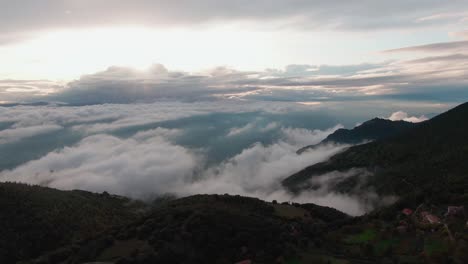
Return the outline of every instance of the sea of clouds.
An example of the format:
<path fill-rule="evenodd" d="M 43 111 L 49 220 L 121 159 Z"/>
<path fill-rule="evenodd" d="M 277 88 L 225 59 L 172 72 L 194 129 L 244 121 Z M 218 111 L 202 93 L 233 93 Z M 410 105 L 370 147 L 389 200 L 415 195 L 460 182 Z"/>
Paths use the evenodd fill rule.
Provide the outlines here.
<path fill-rule="evenodd" d="M 318 143 L 331 133 L 342 127 L 335 119 L 324 114 L 322 109 L 296 104 L 228 101 L 224 102 L 199 102 L 195 103 L 161 102 L 150 104 L 110 104 L 79 106 L 20 106 L 0 108 L 0 180 L 31 183 L 62 189 L 82 189 L 97 192 L 108 192 L 140 199 L 147 199 L 159 195 L 170 194 L 181 196 L 203 193 L 234 194 L 258 197 L 267 200 L 289 201 L 313 203 L 333 207 L 352 215 L 361 215 L 374 207 L 383 198 L 368 190 L 351 194 L 335 193 L 330 187 L 334 179 L 347 176 L 328 175 L 316 179 L 322 182 L 321 188 L 294 195 L 281 186 L 281 180 L 308 166 L 320 162 L 348 147 L 343 145 L 325 145 L 299 155 L 295 152 L 304 146 Z M 392 118 L 411 118 L 407 114 L 397 113 Z"/>

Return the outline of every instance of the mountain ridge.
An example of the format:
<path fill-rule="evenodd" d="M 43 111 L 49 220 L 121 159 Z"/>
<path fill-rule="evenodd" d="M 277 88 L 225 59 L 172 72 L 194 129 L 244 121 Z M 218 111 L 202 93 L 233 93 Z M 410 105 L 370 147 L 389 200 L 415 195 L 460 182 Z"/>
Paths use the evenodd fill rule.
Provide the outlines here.
<path fill-rule="evenodd" d="M 306 146 L 298 150 L 296 154 L 301 154 L 306 151 L 326 144 L 351 144 L 351 145 L 364 143 L 368 141 L 372 141 L 380 139 L 384 139 L 389 137 L 393 137 L 403 132 L 416 126 L 418 124 L 404 121 L 394 121 L 376 117 L 361 124 L 351 129 L 346 129 L 342 128 L 337 130 L 328 136 L 318 144 Z"/>
<path fill-rule="evenodd" d="M 353 146 L 333 156 L 326 161 L 312 165 L 298 172 L 283 180 L 283 185 L 293 192 L 299 192 L 303 189 L 307 189 L 309 180 L 316 176 L 333 171 L 342 172 L 348 171 L 354 168 L 359 168 L 367 170 L 375 176 L 370 177 L 368 187 L 374 187 L 379 194 L 393 194 L 402 195 L 415 188 L 426 189 L 430 184 L 435 190 L 439 188 L 438 184 L 449 185 L 450 189 L 461 191 L 456 187 L 461 184 L 465 187 L 467 183 L 466 176 L 468 165 L 464 161 L 468 156 L 468 138 L 464 135 L 468 134 L 468 125 L 466 121 L 468 117 L 468 103 L 464 103 L 452 109 L 395 136 L 360 145 Z M 340 192 L 348 192 L 353 186 L 336 190 Z"/>

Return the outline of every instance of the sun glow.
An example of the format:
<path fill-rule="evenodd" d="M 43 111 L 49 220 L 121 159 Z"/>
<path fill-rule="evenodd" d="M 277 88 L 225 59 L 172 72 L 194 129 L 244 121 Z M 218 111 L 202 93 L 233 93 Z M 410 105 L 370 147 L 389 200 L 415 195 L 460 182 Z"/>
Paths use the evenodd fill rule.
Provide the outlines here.
<path fill-rule="evenodd" d="M 236 67 L 248 58 L 251 65 L 265 64 L 264 54 L 257 52 L 267 45 L 268 40 L 254 33 L 246 32 L 219 30 L 196 31 L 178 30 L 157 30 L 141 27 L 126 27 L 124 28 L 107 28 L 87 30 L 60 31 L 46 32 L 39 37 L 13 46 L 0 48 L 0 55 L 4 62 L 9 61 L 8 67 L 2 74 L 10 78 L 49 78 L 53 76 L 59 79 L 74 79 L 85 73 L 91 73 L 105 69 L 112 65 L 127 66 L 139 69 L 145 68 L 154 63 L 162 63 L 171 69 L 196 70 L 223 65 L 229 62 L 229 66 Z M 14 76 L 19 72 L 23 76 Z M 269 48 L 263 48 L 267 53 Z"/>
<path fill-rule="evenodd" d="M 194 27 L 178 28 L 170 27 L 165 29 L 140 26 L 128 26 L 101 28 L 74 28 L 59 30 L 36 32 L 28 39 L 18 42 L 0 45 L 0 79 L 42 79 L 68 81 L 79 78 L 82 74 L 89 74 L 104 70 L 111 66 L 126 66 L 138 69 L 145 68 L 155 63 L 161 63 L 169 69 L 196 72 L 219 66 L 225 66 L 248 71 L 261 71 L 267 68 L 274 69 L 281 69 L 290 64 L 349 64 L 362 59 L 364 54 L 351 52 L 340 43 L 348 42 L 351 35 L 328 32 L 279 31 L 275 32 L 264 31 L 253 28 L 230 25 L 226 26 Z M 367 53 L 366 61 L 379 61 L 378 57 L 371 58 Z"/>
<path fill-rule="evenodd" d="M 155 63 L 161 63 L 169 69 L 196 72 L 219 66 L 225 66 L 248 71 L 263 70 L 267 68 L 280 69 L 289 64 L 345 64 L 358 59 L 362 54 L 351 56 L 341 45 L 348 37 L 330 33 L 310 32 L 279 32 L 257 31 L 249 27 L 219 26 L 192 28 L 154 28 L 139 26 L 128 26 L 124 27 L 96 28 L 85 28 L 37 32 L 29 39 L 7 45 L 0 45 L 0 79 L 43 79 L 67 81 L 79 78 L 82 74 L 89 74 L 104 70 L 111 66 L 127 66 L 139 69 L 145 68 Z"/>

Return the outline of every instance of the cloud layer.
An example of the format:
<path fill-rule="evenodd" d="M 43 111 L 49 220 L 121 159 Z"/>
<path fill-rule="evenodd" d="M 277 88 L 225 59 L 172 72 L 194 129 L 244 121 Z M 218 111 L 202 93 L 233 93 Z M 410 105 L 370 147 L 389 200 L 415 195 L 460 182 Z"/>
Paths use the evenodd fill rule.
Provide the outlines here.
<path fill-rule="evenodd" d="M 203 168 L 203 154 L 171 143 L 170 139 L 180 131 L 158 128 L 140 132 L 129 138 L 125 139 L 103 134 L 86 137 L 76 145 L 52 152 L 37 160 L 31 161 L 13 170 L 0 172 L 1 181 L 18 181 L 49 186 L 62 189 L 82 189 L 100 192 L 106 191 L 138 198 L 144 198 L 167 193 L 173 193 L 181 196 L 200 193 L 227 193 L 254 196 L 265 199 L 294 200 L 298 197 L 283 191 L 280 185 L 281 180 L 298 170 L 313 163 L 321 161 L 342 149 L 340 146 L 329 146 L 300 155 L 296 155 L 296 150 L 305 143 L 317 143 L 336 128 L 326 132 L 300 129 L 282 128 L 284 138 L 273 144 L 267 146 L 259 143 L 247 148 L 237 155 L 218 165 Z M 338 203 L 334 204 L 333 200 L 328 200 L 327 205 L 334 206 L 353 214 L 363 213 L 364 208 L 356 209 L 360 202 L 359 200 L 347 201 L 355 204 L 352 210 Z M 321 195 L 315 194 L 307 201 L 311 202 Z M 305 200 L 306 194 L 302 194 L 298 199 Z"/>
<path fill-rule="evenodd" d="M 29 31 L 53 28 L 68 27 L 80 27 L 89 25 L 130 24 L 139 24 L 149 26 L 201 25 L 217 22 L 229 23 L 247 21 L 280 26 L 293 26 L 297 28 L 333 28 L 359 30 L 365 29 L 409 27 L 419 27 L 436 23 L 446 24 L 461 20 L 466 17 L 466 13 L 460 12 L 468 7 L 466 1 L 457 0 L 451 1 L 449 5 L 442 1 L 432 0 L 424 1 L 424 5 L 419 1 L 397 1 L 387 2 L 366 0 L 354 1 L 327 1 L 319 0 L 307 1 L 303 0 L 285 1 L 278 0 L 266 1 L 259 0 L 253 1 L 218 1 L 208 0 L 196 1 L 192 0 L 162 1 L 137 0 L 133 1 L 93 1 L 89 0 L 73 1 L 66 1 L 50 0 L 44 3 L 31 0 L 20 0 L 16 1 L 2 1 L 2 8 L 0 14 L 3 23 L 0 27 L 0 31 Z"/>
<path fill-rule="evenodd" d="M 383 51 L 386 53 L 393 53 L 410 52 L 408 53 L 414 52 L 437 53 L 459 53 L 468 51 L 468 41 L 462 40 L 464 41 L 456 41 L 439 43 L 435 43 L 423 45 L 408 47 L 401 48 Z"/>
<path fill-rule="evenodd" d="M 18 141 L 24 138 L 35 136 L 48 133 L 62 129 L 63 127 L 56 125 L 51 124 L 49 125 L 43 125 L 23 127 L 6 129 L 0 131 L 0 144 L 4 144 L 13 143 Z"/>
<path fill-rule="evenodd" d="M 190 180 L 199 163 L 194 156 L 188 150 L 170 143 L 160 135 L 167 135 L 168 131 L 158 129 L 140 133 L 129 139 L 125 140 L 106 135 L 99 135 L 88 137 L 75 146 L 67 147 L 60 151 L 50 153 L 38 160 L 29 163 L 3 175 L 2 180 L 18 181 L 49 186 L 62 189 L 82 189 L 101 192 L 107 190 L 111 192 L 130 196 L 138 198 L 142 198 L 150 194 L 164 193 L 168 190 L 173 190 L 175 185 L 181 184 L 186 180 Z"/>
<path fill-rule="evenodd" d="M 84 76 L 65 85 L 42 81 L 18 81 L 10 80 L 0 81 L 0 98 L 7 102 L 11 100 L 31 102 L 39 101 L 60 102 L 77 105 L 116 103 L 154 102 L 164 100 L 173 100 L 190 102 L 226 99 L 245 99 L 261 101 L 280 101 L 310 103 L 337 101 L 388 100 L 390 99 L 420 101 L 461 102 L 468 99 L 467 81 L 465 77 L 468 72 L 467 53 L 430 56 L 411 60 L 390 62 L 379 64 L 368 64 L 335 66 L 321 65 L 291 65 L 282 70 L 268 69 L 264 71 L 243 71 L 222 67 L 196 73 L 169 70 L 157 63 L 147 70 L 137 70 L 126 67 L 110 67 L 104 71 Z"/>
<path fill-rule="evenodd" d="M 341 150 L 343 146 L 326 146 L 300 155 L 296 154 L 297 149 L 320 141 L 341 126 L 331 127 L 325 130 L 304 128 L 287 125 L 294 117 L 291 113 L 292 109 L 300 110 L 306 106 L 296 105 L 294 109 L 290 104 L 262 105 L 250 103 L 239 104 L 197 103 L 173 103 L 151 105 L 101 105 L 74 107 L 30 106 L 20 106 L 4 109 L 0 124 L 5 124 L 0 133 L 8 136 L 13 131 L 25 133 L 13 133 L 17 138 L 5 138 L 4 146 L 11 146 L 21 151 L 21 142 L 25 141 L 27 147 L 34 142 L 42 142 L 54 132 L 54 137 L 67 138 L 62 135 L 76 135 L 69 143 L 44 152 L 40 157 L 31 159 L 0 173 L 1 181 L 19 181 L 65 189 L 83 189 L 99 192 L 106 191 L 142 199 L 167 193 L 183 196 L 200 193 L 227 193 L 253 196 L 268 200 L 311 202 L 334 207 L 354 215 L 363 213 L 371 207 L 362 201 L 362 197 L 337 194 L 324 189 L 295 195 L 288 193 L 280 184 L 282 179 L 309 165 L 323 160 Z M 204 129 L 205 136 L 197 136 L 196 140 L 202 142 L 211 137 L 218 138 L 228 148 L 227 138 L 242 148 L 219 162 L 209 162 L 209 148 L 214 148 L 213 143 L 204 143 L 199 147 L 190 147 L 191 143 L 179 144 L 188 136 L 193 136 L 200 128 L 190 128 L 195 124 L 206 125 L 202 118 L 209 117 L 209 113 L 222 111 L 234 112 L 234 115 L 221 115 L 219 120 L 228 124 L 224 129 L 216 118 L 210 117 L 205 123 L 219 124 L 216 128 L 218 134 L 211 134 L 209 126 Z M 189 124 L 185 127 L 178 125 L 173 128 L 161 128 L 182 119 L 181 124 Z M 283 120 L 276 117 L 283 114 L 290 115 Z M 35 141 L 27 141 L 25 137 L 36 137 Z M 254 111 L 251 116 L 244 111 Z M 263 113 L 255 112 L 261 109 Z"/>
<path fill-rule="evenodd" d="M 294 195 L 284 190 L 280 184 L 281 180 L 305 167 L 324 160 L 345 147 L 330 145 L 299 155 L 295 154 L 299 148 L 317 143 L 341 126 L 336 124 L 342 122 L 347 127 L 376 116 L 386 116 L 400 108 L 418 115 L 424 109 L 440 109 L 444 106 L 430 104 L 419 106 L 413 103 L 409 109 L 402 104 L 388 105 L 374 114 L 375 105 L 367 105 L 368 109 L 358 110 L 354 105 L 346 107 L 347 103 L 328 103 L 307 105 L 290 102 L 270 102 L 231 99 L 223 100 L 185 102 L 161 101 L 150 104 L 103 104 L 79 106 L 39 105 L 20 105 L 0 108 L 0 181 L 21 181 L 64 189 L 84 189 L 101 192 L 106 191 L 141 198 L 167 193 L 183 196 L 199 193 L 228 193 L 254 196 L 269 200 L 311 202 L 334 207 L 354 215 L 361 214 L 375 206 L 382 198 L 367 190 L 349 195 L 335 193 L 331 187 L 334 177 L 324 183 L 323 188 Z M 398 113 L 400 119 L 409 116 Z M 361 110 L 364 114 L 358 115 Z"/>

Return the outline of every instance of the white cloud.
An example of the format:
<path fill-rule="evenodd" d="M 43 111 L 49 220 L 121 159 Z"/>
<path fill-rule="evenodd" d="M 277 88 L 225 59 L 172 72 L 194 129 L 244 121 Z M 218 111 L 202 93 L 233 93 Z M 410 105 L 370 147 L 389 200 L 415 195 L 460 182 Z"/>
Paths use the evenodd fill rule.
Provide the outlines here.
<path fill-rule="evenodd" d="M 271 196 L 283 189 L 280 185 L 281 180 L 303 168 L 317 162 L 321 161 L 342 149 L 342 147 L 328 147 L 301 155 L 295 154 L 298 146 L 282 141 L 269 146 L 257 144 L 245 150 L 239 154 L 218 166 L 210 169 L 206 172 L 206 176 L 201 180 L 186 186 L 185 192 L 190 194 L 201 193 L 227 193 L 254 196 L 264 199 L 271 199 Z M 293 195 L 288 195 L 289 199 L 292 199 Z"/>
<path fill-rule="evenodd" d="M 378 196 L 372 193 L 365 195 L 351 195 L 335 193 L 325 187 L 318 190 L 305 191 L 297 195 L 287 192 L 281 185 L 281 180 L 305 167 L 324 160 L 341 150 L 346 146 L 337 146 L 331 145 L 318 148 L 300 155 L 295 154 L 297 150 L 304 142 L 300 143 L 293 137 L 288 137 L 293 141 L 283 140 L 268 146 L 257 144 L 249 148 L 218 166 L 211 168 L 204 173 L 205 177 L 200 180 L 184 186 L 178 189 L 183 195 L 202 193 L 215 193 L 219 194 L 226 193 L 258 197 L 265 200 L 291 201 L 305 203 L 314 203 L 335 208 L 351 215 L 361 215 L 373 208 L 369 201 L 375 202 L 379 200 Z M 309 139 L 302 138 L 306 142 L 318 142 L 328 135 L 324 132 L 314 131 L 300 131 L 301 137 L 308 133 Z M 289 134 L 298 132 L 290 129 L 285 132 Z"/>
<path fill-rule="evenodd" d="M 2 130 L 0 132 L 0 144 L 4 144 L 16 142 L 22 139 L 35 136 L 52 132 L 57 131 L 64 128 L 60 126 L 53 124 L 44 124 L 46 125 L 41 125 L 22 127 L 16 127 L 8 129 Z"/>
<path fill-rule="evenodd" d="M 343 146 L 327 146 L 299 155 L 295 152 L 305 142 L 309 143 L 323 139 L 328 133 L 316 131 L 298 131 L 291 129 L 282 130 L 287 136 L 282 140 L 270 145 L 256 144 L 244 150 L 239 154 L 219 164 L 203 169 L 204 159 L 202 152 L 195 152 L 169 142 L 170 138 L 179 134 L 180 130 L 171 130 L 159 128 L 138 133 L 130 138 L 124 139 L 102 134 L 86 137 L 76 145 L 52 152 L 37 160 L 31 161 L 12 170 L 0 172 L 0 180 L 5 181 L 18 181 L 49 186 L 61 189 L 82 189 L 99 192 L 104 191 L 139 198 L 149 197 L 156 194 L 172 193 L 182 196 L 200 193 L 227 193 L 254 196 L 269 200 L 314 202 L 339 208 L 350 214 L 359 214 L 364 212 L 359 200 L 342 195 L 322 192 L 309 192 L 295 196 L 282 189 L 281 180 L 299 170 L 314 163 L 319 162 L 343 149 Z M 300 133 L 301 141 L 292 135 Z"/>
<path fill-rule="evenodd" d="M 132 126 L 149 124 L 157 122 L 199 115 L 207 114 L 215 112 L 220 113 L 243 113 L 259 111 L 276 114 L 294 111 L 301 111 L 315 109 L 292 103 L 284 102 L 256 102 L 244 100 L 216 100 L 218 101 L 198 102 L 183 102 L 171 101 L 159 102 L 148 104 L 113 104 L 91 105 L 73 107 L 41 106 L 32 106 L 0 107 L 0 122 L 13 122 L 17 127 L 38 126 L 45 124 L 57 124 L 63 126 L 72 126 L 75 130 L 90 134 L 99 133 L 105 133 L 119 129 Z"/>
<path fill-rule="evenodd" d="M 406 112 L 400 111 L 399 111 L 392 113 L 387 119 L 394 121 L 401 121 L 401 120 L 409 122 L 416 123 L 422 122 L 428 120 L 428 118 L 427 117 L 423 115 L 418 117 L 414 116 L 409 116 Z"/>
<path fill-rule="evenodd" d="M 272 122 L 270 123 L 269 123 L 265 126 L 258 129 L 262 132 L 266 132 L 271 131 L 277 129 L 280 125 L 276 122 Z"/>
<path fill-rule="evenodd" d="M 341 126 L 337 126 L 324 130 L 311 130 L 294 127 L 283 127 L 282 122 L 274 117 L 271 122 L 265 122 L 271 114 L 282 114 L 319 108 L 323 106 L 307 106 L 291 103 L 274 103 L 227 100 L 200 103 L 162 102 L 150 104 L 109 104 L 72 107 L 41 106 L 37 107 L 25 106 L 0 108 L 0 122 L 14 123 L 8 129 L 17 129 L 54 124 L 68 132 L 82 132 L 79 137 L 84 137 L 77 144 L 53 151 L 38 159 L 27 162 L 13 169 L 0 172 L 0 181 L 19 181 L 50 186 L 62 189 L 83 189 L 100 192 L 102 191 L 142 198 L 155 194 L 172 193 L 182 196 L 200 193 L 226 193 L 254 196 L 268 200 L 310 202 L 337 208 L 351 214 L 360 214 L 369 209 L 359 196 L 338 194 L 326 189 L 305 192 L 297 195 L 286 192 L 280 184 L 281 180 L 306 167 L 323 160 L 343 149 L 344 146 L 324 146 L 299 155 L 295 154 L 297 150 L 307 145 L 318 143 Z M 205 149 L 189 149 L 176 143 L 174 139 L 185 133 L 183 129 L 151 129 L 146 126 L 139 127 L 131 132 L 127 138 L 114 137 L 107 134 L 125 128 L 205 114 L 214 113 L 249 113 L 262 112 L 251 122 L 230 130 L 234 133 L 265 133 L 275 130 L 273 143 L 248 145 L 242 151 L 217 164 L 208 163 Z"/>
<path fill-rule="evenodd" d="M 230 130 L 227 135 L 229 137 L 236 136 L 243 133 L 247 132 L 255 127 L 253 123 L 250 123 L 242 127 L 235 127 L 231 129 Z"/>
<path fill-rule="evenodd" d="M 106 191 L 138 198 L 143 198 L 149 194 L 162 193 L 173 190 L 175 186 L 184 185 L 184 181 L 189 181 L 200 164 L 196 156 L 185 148 L 170 143 L 165 137 L 171 134 L 171 130 L 158 129 L 140 133 L 129 139 L 121 139 L 107 135 L 98 135 L 87 137 L 75 146 L 65 148 L 59 151 L 52 152 L 39 159 L 25 164 L 13 170 L 0 173 L 0 178 L 4 181 L 18 181 L 49 186 L 61 189 L 82 189 L 99 192 Z"/>
<path fill-rule="evenodd" d="M 330 134 L 343 127 L 342 125 L 337 125 L 334 127 L 323 131 L 321 130 L 311 130 L 300 128 L 282 128 L 282 131 L 287 142 L 290 142 L 296 146 L 303 147 L 305 146 L 317 144 L 327 137 Z"/>
<path fill-rule="evenodd" d="M 342 173 L 332 173 L 319 176 L 312 180 L 320 184 L 320 188 L 313 190 L 307 190 L 297 194 L 289 193 L 279 184 L 284 178 L 307 166 L 323 161 L 334 154 L 344 149 L 347 146 L 340 146 L 328 145 L 306 152 L 302 155 L 296 155 L 297 146 L 289 142 L 281 141 L 268 146 L 257 144 L 251 147 L 220 165 L 205 172 L 204 178 L 191 184 L 182 186 L 178 189 L 182 194 L 213 193 L 221 194 L 226 193 L 257 197 L 269 201 L 273 200 L 306 203 L 313 203 L 334 208 L 352 215 L 361 215 L 381 205 L 395 202 L 395 197 L 379 197 L 375 192 L 361 187 L 366 180 L 365 176 L 360 179 L 361 184 L 355 187 L 352 193 L 343 194 L 334 191 L 333 186 L 351 176 L 354 172 Z M 310 141 L 314 140 L 313 136 Z"/>

